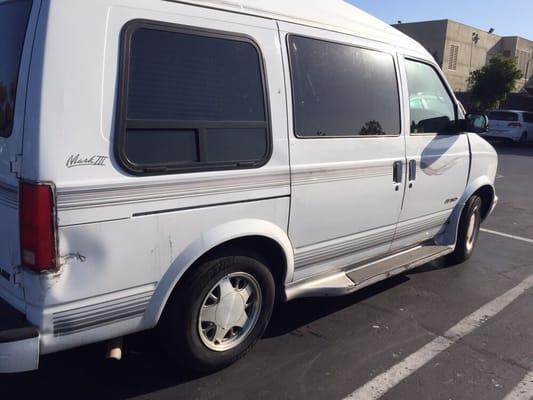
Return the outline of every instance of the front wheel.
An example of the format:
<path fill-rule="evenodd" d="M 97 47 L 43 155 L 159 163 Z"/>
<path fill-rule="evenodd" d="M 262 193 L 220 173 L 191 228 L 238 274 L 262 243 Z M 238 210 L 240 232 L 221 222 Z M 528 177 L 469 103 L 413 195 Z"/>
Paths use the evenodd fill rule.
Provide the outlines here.
<path fill-rule="evenodd" d="M 459 225 L 457 241 L 455 250 L 447 257 L 447 261 L 452 265 L 461 263 L 469 259 L 473 253 L 478 237 L 482 218 L 481 213 L 482 201 L 480 197 L 474 194 L 468 201 L 463 210 Z"/>
<path fill-rule="evenodd" d="M 167 306 L 161 328 L 164 336 L 165 345 L 181 366 L 201 372 L 211 372 L 230 365 L 245 355 L 263 334 L 268 324 L 272 312 L 275 294 L 275 286 L 273 277 L 266 265 L 257 259 L 247 256 L 225 256 L 208 261 L 198 266 L 180 285 Z"/>

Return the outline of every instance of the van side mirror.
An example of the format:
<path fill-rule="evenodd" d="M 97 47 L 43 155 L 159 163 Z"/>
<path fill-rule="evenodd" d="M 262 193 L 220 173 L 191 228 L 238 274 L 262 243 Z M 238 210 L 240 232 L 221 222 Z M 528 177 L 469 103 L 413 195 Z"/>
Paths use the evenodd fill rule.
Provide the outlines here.
<path fill-rule="evenodd" d="M 488 117 L 483 114 L 467 114 L 465 118 L 465 131 L 467 132 L 482 133 L 487 132 L 489 123 Z"/>

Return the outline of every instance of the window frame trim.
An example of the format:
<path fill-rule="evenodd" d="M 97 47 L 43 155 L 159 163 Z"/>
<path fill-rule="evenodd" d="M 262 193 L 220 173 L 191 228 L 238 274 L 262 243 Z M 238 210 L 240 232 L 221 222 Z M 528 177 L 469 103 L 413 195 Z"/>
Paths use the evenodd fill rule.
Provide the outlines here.
<path fill-rule="evenodd" d="M 114 138 L 114 155 L 120 167 L 128 173 L 135 176 L 174 175 L 186 173 L 246 169 L 258 169 L 270 162 L 273 152 L 272 125 L 268 83 L 265 60 L 259 44 L 249 35 L 190 26 L 168 22 L 140 18 L 130 20 L 123 25 L 120 36 L 118 74 L 116 123 Z M 131 55 L 131 38 L 138 29 L 147 29 L 244 42 L 252 45 L 257 54 L 259 66 L 265 117 L 265 121 L 197 120 L 141 119 L 128 119 L 127 112 Z M 265 130 L 266 150 L 264 157 L 259 160 L 251 160 L 203 162 L 167 162 L 144 164 L 135 163 L 128 159 L 125 146 L 126 142 L 125 137 L 128 129 L 141 130 L 145 129 L 172 130 L 192 130 L 197 131 L 197 152 L 199 157 L 205 153 L 205 137 L 207 128 L 216 128 L 223 129 L 234 128 L 239 129 L 256 128 Z"/>
<path fill-rule="evenodd" d="M 364 139 L 387 138 L 394 138 L 401 137 L 404 132 L 403 126 L 402 97 L 400 74 L 400 69 L 398 64 L 397 55 L 392 53 L 367 46 L 334 40 L 325 39 L 308 35 L 300 34 L 287 33 L 285 41 L 286 41 L 287 55 L 288 61 L 291 96 L 292 124 L 292 132 L 295 138 L 305 140 L 311 140 L 316 139 L 320 140 L 333 139 Z M 399 133 L 395 134 L 375 135 L 336 135 L 314 136 L 308 136 L 299 134 L 296 128 L 295 97 L 294 78 L 293 80 L 294 69 L 291 56 L 290 39 L 296 37 L 324 42 L 334 44 L 352 47 L 365 50 L 374 51 L 383 54 L 390 55 L 393 61 L 396 83 L 398 94 L 398 109 Z"/>
<path fill-rule="evenodd" d="M 454 106 L 455 122 L 457 124 L 459 120 L 459 107 L 455 96 L 443 74 L 436 65 L 429 61 L 418 57 L 404 55 L 403 57 L 407 95 L 406 109 L 409 111 L 409 136 L 457 136 L 463 132 L 446 133 L 448 132 L 433 132 L 415 133 L 411 132 L 411 110 L 410 106 L 409 83 L 408 75 L 407 74 L 406 61 L 418 62 L 426 65 L 433 69 L 443 85 L 448 95 Z"/>

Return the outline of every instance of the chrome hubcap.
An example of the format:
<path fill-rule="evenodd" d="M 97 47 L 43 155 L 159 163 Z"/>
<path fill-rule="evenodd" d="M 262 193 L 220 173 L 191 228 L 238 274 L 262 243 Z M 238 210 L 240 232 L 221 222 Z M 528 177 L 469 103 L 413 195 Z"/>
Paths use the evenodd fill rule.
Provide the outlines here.
<path fill-rule="evenodd" d="M 470 218 L 467 230 L 466 241 L 466 247 L 468 251 L 470 251 L 474 248 L 475 241 L 477 234 L 477 217 L 476 210 L 475 208 Z"/>
<path fill-rule="evenodd" d="M 245 340 L 254 327 L 260 314 L 262 298 L 259 284 L 252 275 L 242 272 L 228 274 L 211 288 L 203 302 L 199 315 L 199 335 L 203 343 L 210 349 L 216 351 L 226 351 L 237 346 Z"/>

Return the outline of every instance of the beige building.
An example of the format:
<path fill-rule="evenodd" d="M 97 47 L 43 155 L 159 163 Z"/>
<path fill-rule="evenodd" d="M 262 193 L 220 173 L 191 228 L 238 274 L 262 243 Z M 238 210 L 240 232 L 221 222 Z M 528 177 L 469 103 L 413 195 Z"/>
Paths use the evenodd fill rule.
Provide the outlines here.
<path fill-rule="evenodd" d="M 517 92 L 526 89 L 533 93 L 533 41 L 516 36 L 504 37 L 450 20 L 438 20 L 422 22 L 397 24 L 393 26 L 418 41 L 432 54 L 442 68 L 450 83 L 455 91 L 468 91 L 468 78 L 471 72 L 485 66 L 491 57 L 498 55 L 514 58 L 524 76 L 517 86 Z"/>

